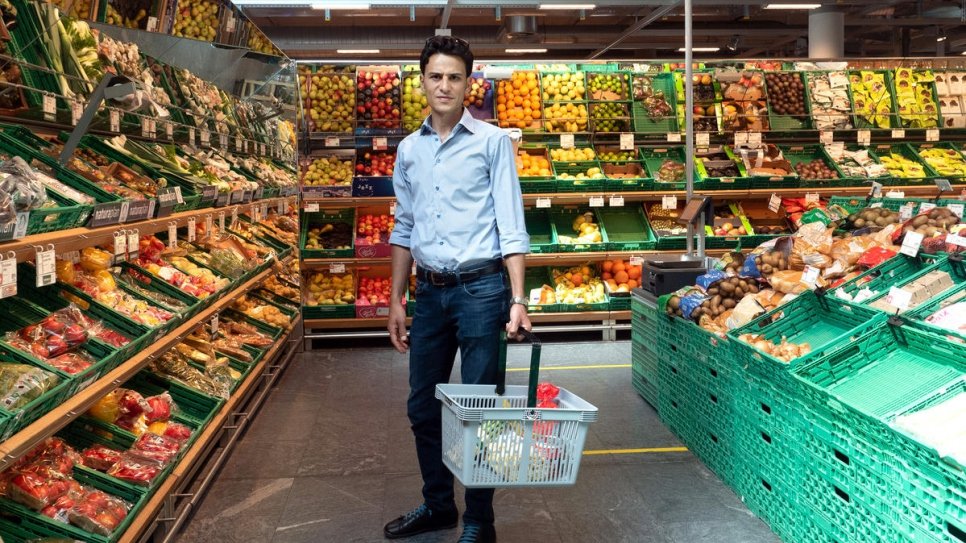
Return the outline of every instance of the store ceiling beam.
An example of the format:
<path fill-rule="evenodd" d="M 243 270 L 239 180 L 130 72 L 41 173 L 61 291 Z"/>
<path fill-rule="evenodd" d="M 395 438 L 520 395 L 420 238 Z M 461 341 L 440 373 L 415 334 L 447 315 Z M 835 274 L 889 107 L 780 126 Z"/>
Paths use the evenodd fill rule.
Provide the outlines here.
<path fill-rule="evenodd" d="M 443 10 L 441 20 L 438 28 L 444 29 L 448 27 L 449 22 L 452 12 L 453 8 L 458 0 L 448 0 Z"/>
<path fill-rule="evenodd" d="M 679 1 L 674 4 L 655 9 L 646 17 L 642 19 L 628 28 L 619 36 L 609 44 L 593 52 L 587 59 L 595 59 L 599 57 L 604 53 L 619 44 L 645 27 L 658 20 L 677 8 L 680 3 Z"/>

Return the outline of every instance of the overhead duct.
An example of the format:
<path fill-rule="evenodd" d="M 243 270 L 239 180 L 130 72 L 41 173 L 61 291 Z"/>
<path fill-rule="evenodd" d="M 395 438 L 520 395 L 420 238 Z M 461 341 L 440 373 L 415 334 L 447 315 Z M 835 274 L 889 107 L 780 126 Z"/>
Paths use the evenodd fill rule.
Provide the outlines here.
<path fill-rule="evenodd" d="M 534 43 L 539 41 L 537 17 L 532 15 L 510 15 L 504 17 L 504 22 L 498 37 L 499 41 L 505 43 Z"/>

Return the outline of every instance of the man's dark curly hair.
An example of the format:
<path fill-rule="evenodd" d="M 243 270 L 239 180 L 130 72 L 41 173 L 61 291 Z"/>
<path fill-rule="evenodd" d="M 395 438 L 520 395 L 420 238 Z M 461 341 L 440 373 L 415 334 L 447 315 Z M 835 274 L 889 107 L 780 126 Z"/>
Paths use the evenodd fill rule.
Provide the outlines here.
<path fill-rule="evenodd" d="M 442 54 L 459 57 L 464 60 L 467 77 L 471 76 L 474 57 L 469 45 L 465 40 L 449 36 L 433 36 L 427 40 L 420 56 L 420 70 L 425 73 L 426 67 L 430 58 L 436 54 Z"/>

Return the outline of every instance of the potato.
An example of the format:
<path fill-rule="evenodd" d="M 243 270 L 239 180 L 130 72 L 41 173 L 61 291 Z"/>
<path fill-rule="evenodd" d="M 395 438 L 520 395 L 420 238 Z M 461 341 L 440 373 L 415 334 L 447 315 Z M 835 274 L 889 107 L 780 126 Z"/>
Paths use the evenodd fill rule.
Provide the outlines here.
<path fill-rule="evenodd" d="M 771 265 L 767 264 L 764 264 L 759 268 L 762 274 L 769 274 L 773 273 L 774 269 Z"/>
<path fill-rule="evenodd" d="M 760 291 L 759 290 L 758 286 L 752 283 L 748 285 L 748 292 L 756 294 Z"/>
<path fill-rule="evenodd" d="M 707 294 L 712 295 L 720 294 L 719 293 L 719 287 L 712 287 L 708 289 Z"/>
<path fill-rule="evenodd" d="M 856 220 L 855 220 L 853 224 L 853 226 L 857 229 L 865 227 L 867 220 L 868 219 L 860 218 Z"/>
<path fill-rule="evenodd" d="M 727 309 L 733 309 L 737 304 L 734 299 L 726 299 L 722 302 L 722 306 Z"/>
<path fill-rule="evenodd" d="M 724 281 L 720 283 L 720 290 L 725 293 L 733 293 L 735 289 L 735 287 L 731 282 L 727 281 Z"/>
<path fill-rule="evenodd" d="M 722 296 L 719 294 L 714 296 L 711 300 L 711 304 L 712 308 L 713 308 L 720 305 L 722 300 Z"/>
<path fill-rule="evenodd" d="M 745 293 L 745 289 L 739 287 L 735 289 L 734 293 L 734 297 L 739 300 L 743 297 Z"/>
<path fill-rule="evenodd" d="M 672 296 L 668 301 L 668 307 L 669 307 L 673 310 L 678 310 L 680 307 L 680 303 L 681 301 L 679 296 Z"/>

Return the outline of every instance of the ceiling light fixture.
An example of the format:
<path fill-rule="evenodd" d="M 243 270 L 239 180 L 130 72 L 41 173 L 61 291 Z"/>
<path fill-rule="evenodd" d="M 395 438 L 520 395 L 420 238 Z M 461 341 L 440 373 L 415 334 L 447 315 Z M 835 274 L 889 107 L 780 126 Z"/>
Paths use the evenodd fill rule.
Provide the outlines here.
<path fill-rule="evenodd" d="M 737 51 L 741 36 L 735 33 L 732 37 L 728 45 L 727 44 L 727 49 L 732 52 L 736 52 Z"/>
<path fill-rule="evenodd" d="M 545 48 L 509 48 L 505 49 L 505 53 L 518 53 L 522 54 L 531 53 L 546 53 L 548 50 Z"/>
<path fill-rule="evenodd" d="M 937 43 L 938 42 L 942 42 L 946 40 L 947 38 L 948 37 L 944 35 L 936 38 Z"/>
<path fill-rule="evenodd" d="M 538 9 L 545 10 L 592 10 L 596 8 L 596 4 L 540 4 Z"/>
<path fill-rule="evenodd" d="M 337 49 L 336 53 L 343 54 L 377 54 L 381 52 L 380 49 Z"/>
<path fill-rule="evenodd" d="M 720 47 L 692 47 L 692 52 L 718 52 L 720 49 Z M 680 48 L 676 50 L 679 52 L 686 52 L 685 48 Z"/>
<path fill-rule="evenodd" d="M 822 4 L 805 4 L 807 3 L 793 4 L 774 3 L 770 4 L 765 4 L 762 9 L 773 10 L 811 10 L 820 8 Z"/>
<path fill-rule="evenodd" d="M 370 9 L 370 3 L 348 2 L 329 2 L 327 3 L 313 3 L 310 8 L 317 10 L 366 10 Z"/>

